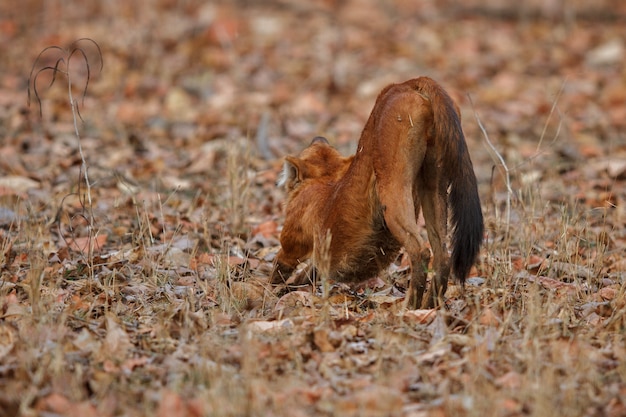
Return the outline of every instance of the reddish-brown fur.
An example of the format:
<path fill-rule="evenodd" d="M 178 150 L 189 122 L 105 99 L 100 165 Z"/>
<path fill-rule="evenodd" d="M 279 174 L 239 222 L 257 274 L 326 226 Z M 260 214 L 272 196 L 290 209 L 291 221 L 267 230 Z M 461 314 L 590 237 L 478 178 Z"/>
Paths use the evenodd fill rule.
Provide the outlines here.
<path fill-rule="evenodd" d="M 403 246 L 412 261 L 412 276 L 407 297 L 408 305 L 413 308 L 439 305 L 446 290 L 451 268 L 459 282 L 463 283 L 477 257 L 483 234 L 483 220 L 474 172 L 462 130 L 458 109 L 446 92 L 433 79 L 421 77 L 386 87 L 379 95 L 361 136 L 356 154 L 345 159 L 323 138 L 317 138 L 297 157 L 287 157 L 280 180 L 288 192 L 285 223 L 281 235 L 281 249 L 277 256 L 271 282 L 277 284 L 286 281 L 299 263 L 308 260 L 334 280 L 358 282 L 374 276 L 393 261 Z M 423 212 L 434 261 L 435 276 L 425 299 L 426 275 L 430 253 L 422 248 L 417 223 L 420 207 Z M 452 210 L 452 254 L 451 265 L 446 246 L 449 204 Z M 322 244 L 328 233 L 331 239 L 328 245 Z"/>

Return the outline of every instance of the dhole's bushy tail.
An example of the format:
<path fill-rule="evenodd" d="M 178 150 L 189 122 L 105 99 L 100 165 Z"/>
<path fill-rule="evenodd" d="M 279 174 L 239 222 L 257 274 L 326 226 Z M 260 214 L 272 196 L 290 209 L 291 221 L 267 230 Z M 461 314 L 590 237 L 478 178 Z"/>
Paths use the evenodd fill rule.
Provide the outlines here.
<path fill-rule="evenodd" d="M 452 222 L 453 226 L 451 266 L 456 277 L 463 284 L 478 254 L 483 237 L 484 225 L 476 179 L 469 153 L 462 129 L 460 117 L 453 101 L 443 88 L 433 80 L 427 77 L 420 77 L 415 80 L 415 88 L 430 99 L 434 118 L 436 148 L 443 151 L 442 160 L 443 164 L 441 168 L 447 177 L 450 190 L 448 198 L 452 213 Z"/>

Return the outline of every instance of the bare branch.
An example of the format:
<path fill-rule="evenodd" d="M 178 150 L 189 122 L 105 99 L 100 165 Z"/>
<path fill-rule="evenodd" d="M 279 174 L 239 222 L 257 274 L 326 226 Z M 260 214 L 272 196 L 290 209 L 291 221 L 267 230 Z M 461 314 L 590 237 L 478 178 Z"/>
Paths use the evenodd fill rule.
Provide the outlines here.
<path fill-rule="evenodd" d="M 59 72 L 65 75 L 69 80 L 72 58 L 76 53 L 81 57 L 86 66 L 87 74 L 84 87 L 82 90 L 81 102 L 84 106 L 84 101 L 92 74 L 90 62 L 86 48 L 88 45 L 95 46 L 97 52 L 96 55 L 99 62 L 98 71 L 102 71 L 103 65 L 103 58 L 102 51 L 97 42 L 90 38 L 80 38 L 70 44 L 69 48 L 65 49 L 58 46 L 49 46 L 43 49 L 38 55 L 34 62 L 29 75 L 28 84 L 28 89 L 27 104 L 29 107 L 33 93 L 39 107 L 39 113 L 42 118 L 42 103 L 40 94 L 37 88 L 37 79 L 42 72 L 52 71 L 52 78 L 48 87 L 49 88 L 53 85 Z M 49 51 L 62 55 L 55 61 L 54 66 L 45 66 L 38 69 L 38 64 Z M 89 44 L 84 47 L 80 45 L 85 43 Z M 81 120 L 80 112 L 76 112 Z M 63 65 L 65 69 L 60 69 Z"/>
<path fill-rule="evenodd" d="M 33 87 L 34 85 L 33 73 L 35 73 L 35 69 L 40 59 L 46 52 L 50 50 L 54 50 L 63 51 L 63 49 L 57 46 L 49 46 L 45 48 L 39 53 L 32 66 L 31 69 L 28 80 L 28 98 L 27 103 L 30 107 L 31 93 L 31 80 L 33 80 Z"/>

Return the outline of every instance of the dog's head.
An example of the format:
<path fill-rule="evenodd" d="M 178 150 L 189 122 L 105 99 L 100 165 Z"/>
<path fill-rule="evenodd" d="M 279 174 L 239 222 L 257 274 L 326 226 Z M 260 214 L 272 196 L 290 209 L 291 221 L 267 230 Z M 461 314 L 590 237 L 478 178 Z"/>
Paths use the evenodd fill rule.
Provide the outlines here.
<path fill-rule="evenodd" d="M 278 179 L 277 185 L 282 186 L 289 192 L 294 190 L 304 182 L 308 180 L 314 180 L 330 182 L 336 182 L 344 175 L 353 159 L 353 157 L 343 157 L 336 149 L 331 146 L 326 138 L 318 136 L 314 138 L 309 146 L 300 153 L 297 157 L 291 156 L 286 156 L 283 167 Z"/>

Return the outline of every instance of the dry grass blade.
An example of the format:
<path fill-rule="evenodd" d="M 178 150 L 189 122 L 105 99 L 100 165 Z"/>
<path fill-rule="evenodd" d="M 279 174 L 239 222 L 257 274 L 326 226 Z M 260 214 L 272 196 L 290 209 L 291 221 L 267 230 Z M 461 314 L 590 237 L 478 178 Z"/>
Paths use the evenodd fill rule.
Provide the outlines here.
<path fill-rule="evenodd" d="M 508 236 L 511 223 L 511 200 L 514 195 L 513 189 L 511 187 L 510 173 L 507 165 L 502 156 L 491 141 L 487 132 L 478 115 L 477 111 L 474 108 L 474 116 L 486 142 L 490 151 L 491 156 L 498 161 L 498 165 L 504 170 L 505 183 L 507 191 L 505 225 L 505 235 Z M 474 107 L 471 97 L 468 97 L 473 109 Z M 495 213 L 498 213 L 497 208 Z"/>

